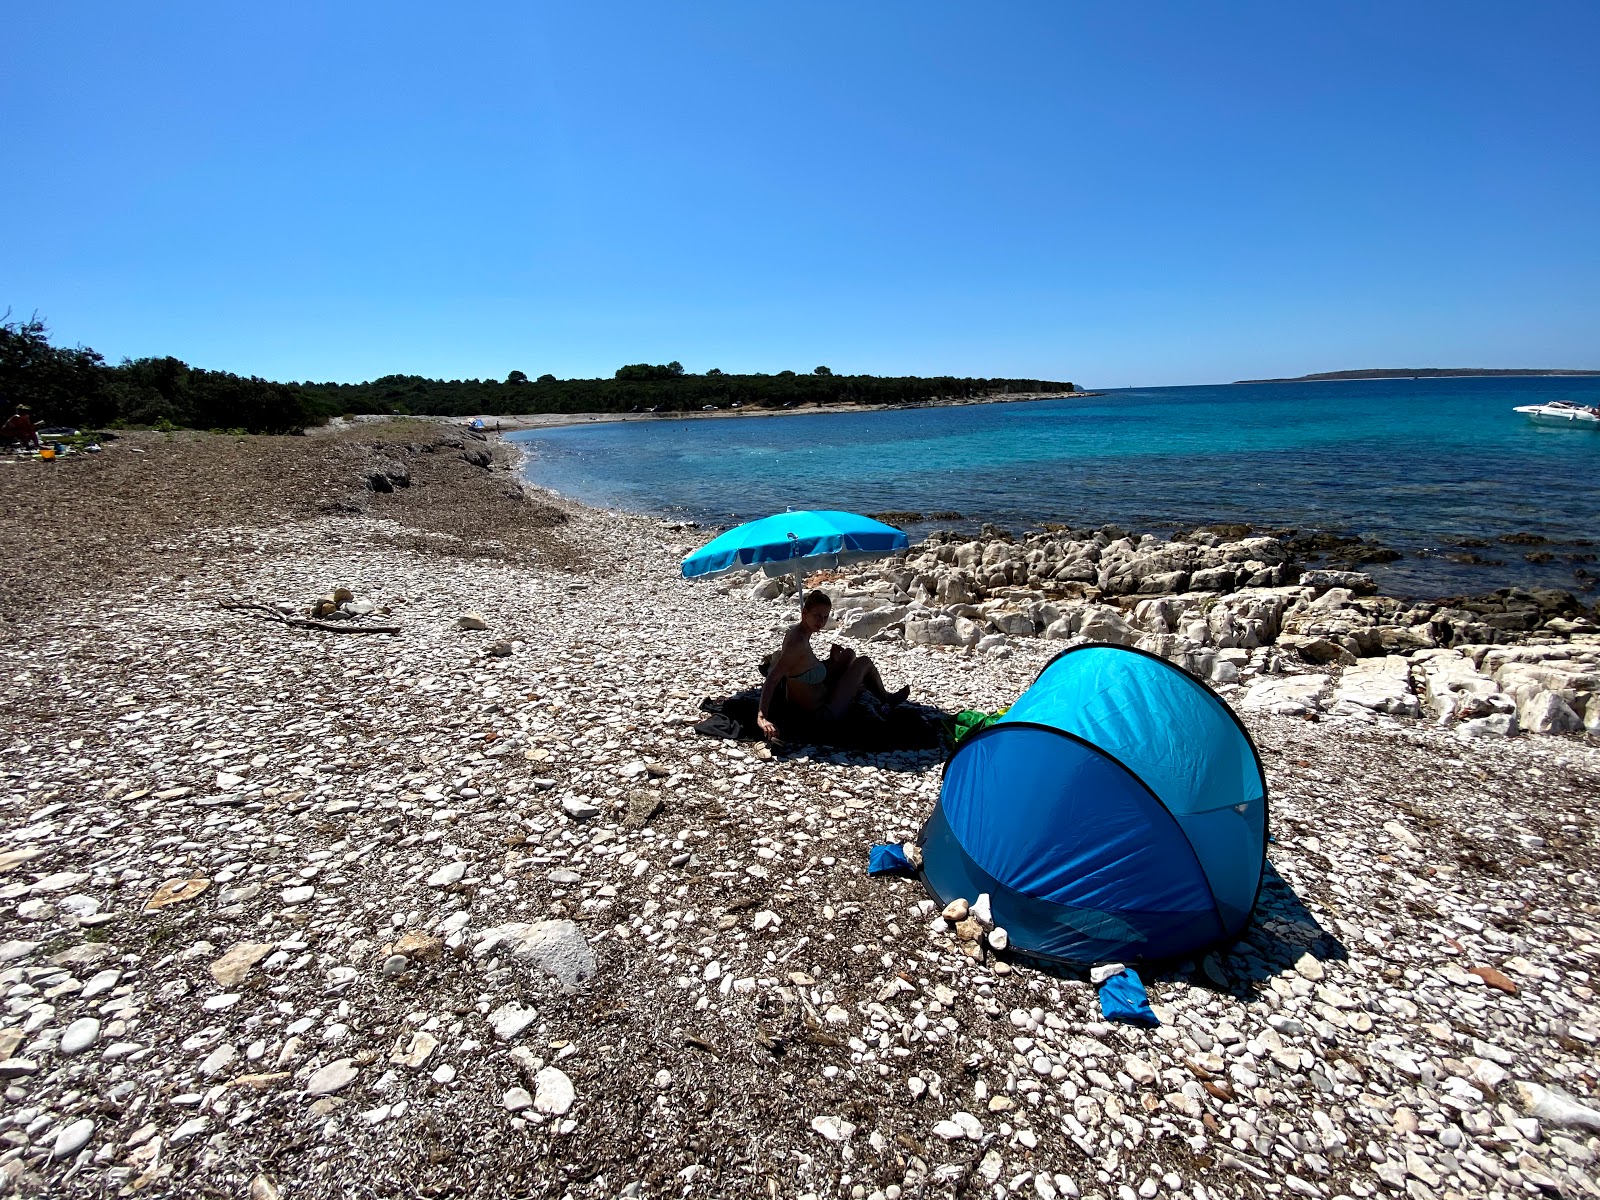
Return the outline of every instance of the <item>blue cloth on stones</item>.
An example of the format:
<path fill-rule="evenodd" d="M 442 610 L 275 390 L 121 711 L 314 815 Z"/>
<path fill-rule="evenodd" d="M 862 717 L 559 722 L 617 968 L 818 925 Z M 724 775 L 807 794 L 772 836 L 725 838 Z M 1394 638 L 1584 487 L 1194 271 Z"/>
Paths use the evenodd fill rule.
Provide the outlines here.
<path fill-rule="evenodd" d="M 910 873 L 913 869 L 900 844 L 896 843 L 873 844 L 870 849 L 868 871 L 869 875 L 875 875 L 893 873 Z"/>
<path fill-rule="evenodd" d="M 1126 968 L 1100 985 L 1099 998 L 1103 1017 L 1108 1020 L 1153 1027 L 1161 1023 L 1149 1006 L 1146 990 L 1136 971 L 1131 968 Z"/>

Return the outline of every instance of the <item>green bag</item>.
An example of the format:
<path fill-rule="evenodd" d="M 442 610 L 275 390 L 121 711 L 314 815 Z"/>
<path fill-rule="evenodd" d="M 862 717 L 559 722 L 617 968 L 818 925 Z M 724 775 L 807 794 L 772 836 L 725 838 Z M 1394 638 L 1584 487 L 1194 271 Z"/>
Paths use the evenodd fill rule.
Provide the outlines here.
<path fill-rule="evenodd" d="M 945 729 L 953 745 L 958 744 L 966 737 L 985 728 L 1003 716 L 1007 709 L 1004 708 L 991 713 L 978 710 L 964 710 L 945 720 Z"/>

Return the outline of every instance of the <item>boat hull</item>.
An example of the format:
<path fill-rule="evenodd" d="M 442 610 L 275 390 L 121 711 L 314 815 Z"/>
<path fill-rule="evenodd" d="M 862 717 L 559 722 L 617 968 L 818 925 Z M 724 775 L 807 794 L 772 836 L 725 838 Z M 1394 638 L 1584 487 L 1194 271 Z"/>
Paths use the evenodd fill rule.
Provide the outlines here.
<path fill-rule="evenodd" d="M 1513 410 L 1524 415 L 1537 424 L 1600 429 L 1600 417 L 1589 411 L 1581 408 L 1557 409 L 1550 406 L 1523 406 Z"/>

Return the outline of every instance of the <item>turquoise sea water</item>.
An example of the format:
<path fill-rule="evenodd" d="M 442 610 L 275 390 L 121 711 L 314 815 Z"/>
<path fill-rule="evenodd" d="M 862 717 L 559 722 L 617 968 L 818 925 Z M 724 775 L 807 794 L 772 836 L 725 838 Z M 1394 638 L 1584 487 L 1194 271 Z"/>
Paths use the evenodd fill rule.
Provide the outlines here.
<path fill-rule="evenodd" d="M 1600 534 L 1600 430 L 1541 427 L 1510 411 L 1517 405 L 1560 399 L 1600 405 L 1600 378 L 1520 378 L 1239 385 L 1121 390 L 1083 399 L 746 419 L 601 422 L 511 435 L 527 444 L 530 480 L 587 503 L 727 525 L 791 507 L 914 512 L 959 511 L 965 519 L 936 525 L 1116 524 L 1154 533 L 1219 521 L 1359 533 L 1402 551 L 1402 561 L 1371 568 L 1391 591 L 1425 595 L 1480 591 L 1519 582 L 1583 589 Z M 1431 551 L 1461 552 L 1457 539 L 1488 539 L 1480 566 L 1452 562 Z M 1502 534 L 1543 534 L 1550 546 L 1500 544 Z M 1528 562 L 1527 553 L 1550 553 L 1550 562 Z M 908 524 L 915 535 L 936 523 Z"/>

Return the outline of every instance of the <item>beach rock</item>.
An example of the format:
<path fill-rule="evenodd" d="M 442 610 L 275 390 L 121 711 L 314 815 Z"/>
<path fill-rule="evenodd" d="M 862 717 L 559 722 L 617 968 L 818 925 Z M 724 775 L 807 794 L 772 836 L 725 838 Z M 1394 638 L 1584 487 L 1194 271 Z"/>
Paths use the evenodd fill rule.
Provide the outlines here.
<path fill-rule="evenodd" d="M 1281 649 L 1294 651 L 1306 662 L 1321 665 L 1355 665 L 1358 656 L 1341 643 L 1326 637 L 1305 637 L 1286 634 L 1279 638 L 1278 644 Z"/>
<path fill-rule="evenodd" d="M 810 1125 L 811 1129 L 829 1142 L 838 1143 L 848 1142 L 857 1128 L 853 1123 L 839 1116 L 833 1115 L 823 1115 L 812 1118 Z"/>
<path fill-rule="evenodd" d="M 1545 735 L 1583 732 L 1584 722 L 1562 697 L 1556 692 L 1544 691 L 1536 694 L 1519 707 L 1519 723 L 1526 732 Z"/>
<path fill-rule="evenodd" d="M 1102 606 L 1089 606 L 1076 628 L 1076 635 L 1091 641 L 1133 646 L 1139 639 L 1139 634 L 1118 611 Z"/>
<path fill-rule="evenodd" d="M 903 621 L 911 610 L 907 605 L 887 605 L 854 614 L 848 622 L 843 624 L 840 631 L 843 636 L 859 640 L 868 640 L 890 627 Z"/>
<path fill-rule="evenodd" d="M 1180 570 L 1147 575 L 1140 579 L 1136 591 L 1145 594 L 1170 594 L 1184 592 L 1191 586 L 1191 578 L 1188 572 Z"/>
<path fill-rule="evenodd" d="M 1299 715 L 1319 711 L 1331 690 L 1329 677 L 1318 674 L 1308 674 L 1263 678 L 1250 685 L 1241 705 L 1246 712 L 1265 711 L 1280 715 Z"/>
<path fill-rule="evenodd" d="M 1015 637 L 1031 637 L 1035 632 L 1035 624 L 1029 617 L 1021 613 L 1007 610 L 999 610 L 988 613 L 988 621 L 995 630 L 1004 635 Z"/>
<path fill-rule="evenodd" d="M 147 912 L 157 911 L 171 905 L 184 903 L 194 900 L 210 886 L 210 879 L 201 877 L 182 877 L 167 880 L 160 885 L 145 902 L 143 909 Z"/>
<path fill-rule="evenodd" d="M 202 1076 L 210 1078 L 222 1072 L 233 1062 L 237 1055 L 237 1049 L 230 1043 L 225 1043 L 216 1049 L 203 1060 L 199 1069 Z"/>
<path fill-rule="evenodd" d="M 945 616 L 935 616 L 926 619 L 908 618 L 905 626 L 907 643 L 918 645 L 961 645 L 961 639 L 956 629 L 954 620 Z"/>
<path fill-rule="evenodd" d="M 1202 569 L 1193 573 L 1188 585 L 1191 590 L 1199 592 L 1229 592 L 1235 587 L 1237 579 L 1237 570 L 1226 566 Z"/>
<path fill-rule="evenodd" d="M 563 990 L 571 991 L 594 977 L 598 967 L 594 952 L 576 925 L 571 920 L 549 920 L 533 923 L 510 923 L 485 930 L 473 951 L 474 958 L 483 958 L 493 953 L 531 964 L 558 981 Z"/>
<path fill-rule="evenodd" d="M 557 1116 L 566 1115 L 575 1101 L 575 1090 L 572 1081 L 563 1071 L 553 1066 L 546 1066 L 538 1071 L 534 1078 L 535 1090 L 533 1100 L 534 1106 L 539 1112 Z"/>
<path fill-rule="evenodd" d="M 442 888 L 449 887 L 460 882 L 466 874 L 467 864 L 463 862 L 458 861 L 445 864 L 434 871 L 426 881 L 426 886 L 433 888 Z"/>
<path fill-rule="evenodd" d="M 537 1012 L 533 1009 L 524 1007 L 515 1002 L 502 1006 L 488 1014 L 487 1020 L 496 1037 L 503 1041 L 512 1041 L 537 1019 Z"/>
<path fill-rule="evenodd" d="M 456 628 L 461 631 L 485 631 L 489 629 L 488 623 L 480 614 L 469 612 L 459 616 L 456 620 Z"/>
<path fill-rule="evenodd" d="M 226 987 L 236 986 L 246 978 L 253 966 L 272 952 L 274 946 L 264 943 L 240 942 L 211 964 L 210 972 L 216 982 Z"/>
<path fill-rule="evenodd" d="M 1411 690 L 1409 661 L 1397 654 L 1383 657 L 1364 659 L 1349 666 L 1342 672 L 1333 697 L 1334 703 L 1348 703 L 1377 712 L 1412 718 L 1421 716 L 1420 702 Z"/>
<path fill-rule="evenodd" d="M 1470 719 L 1462 722 L 1456 727 L 1455 732 L 1458 737 L 1465 740 L 1504 738 L 1516 735 L 1520 731 L 1516 716 L 1509 714 L 1495 714 L 1490 716 Z"/>
<path fill-rule="evenodd" d="M 88 1144 L 94 1134 L 96 1126 L 93 1118 L 82 1118 L 61 1126 L 54 1136 L 51 1147 L 51 1158 L 61 1158 L 74 1154 Z"/>
<path fill-rule="evenodd" d="M 100 1035 L 101 1023 L 98 1019 L 90 1017 L 82 1017 L 70 1023 L 62 1033 L 58 1048 L 61 1054 L 70 1056 L 79 1053 L 93 1045 Z"/>
<path fill-rule="evenodd" d="M 1520 1106 L 1525 1113 L 1554 1128 L 1582 1130 L 1592 1134 L 1600 1134 L 1600 1109 L 1584 1104 L 1570 1096 L 1531 1081 L 1519 1081 L 1513 1084 L 1513 1091 Z"/>
<path fill-rule="evenodd" d="M 349 1086 L 358 1077 L 358 1072 L 350 1058 L 341 1058 L 330 1062 L 313 1073 L 306 1087 L 306 1094 L 313 1096 L 331 1095 Z"/>
<path fill-rule="evenodd" d="M 437 1038 L 425 1031 L 417 1030 L 408 1034 L 404 1033 L 399 1035 L 388 1057 L 391 1062 L 411 1068 L 421 1068 L 439 1044 Z"/>
<path fill-rule="evenodd" d="M 1376 591 L 1376 584 L 1372 576 L 1367 573 L 1335 570 L 1319 569 L 1305 572 L 1299 578 L 1300 586 L 1319 588 L 1346 588 L 1353 592 L 1368 593 Z"/>

